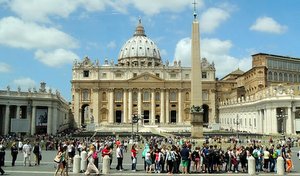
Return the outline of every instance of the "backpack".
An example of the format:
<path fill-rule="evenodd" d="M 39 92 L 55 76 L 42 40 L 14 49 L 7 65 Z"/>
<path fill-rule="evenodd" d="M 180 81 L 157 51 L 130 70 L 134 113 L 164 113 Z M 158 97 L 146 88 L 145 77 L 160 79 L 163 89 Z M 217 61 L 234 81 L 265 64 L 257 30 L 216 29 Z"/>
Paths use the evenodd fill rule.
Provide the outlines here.
<path fill-rule="evenodd" d="M 97 159 L 98 158 L 97 151 L 94 151 L 92 155 L 92 157 L 93 159 Z"/>
<path fill-rule="evenodd" d="M 254 153 L 253 151 L 253 156 L 254 158 L 258 158 L 258 152 L 256 150 Z"/>
<path fill-rule="evenodd" d="M 278 155 L 277 151 L 274 151 L 272 155 L 273 159 L 275 159 L 279 156 Z"/>

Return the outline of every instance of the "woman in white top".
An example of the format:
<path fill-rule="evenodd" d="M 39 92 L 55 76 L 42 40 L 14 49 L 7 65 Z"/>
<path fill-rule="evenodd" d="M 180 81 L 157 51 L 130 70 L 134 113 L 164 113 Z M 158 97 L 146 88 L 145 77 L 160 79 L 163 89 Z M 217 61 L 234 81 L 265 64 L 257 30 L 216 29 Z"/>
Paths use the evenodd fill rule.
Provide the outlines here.
<path fill-rule="evenodd" d="M 90 145 L 89 151 L 86 159 L 87 160 L 89 161 L 88 164 L 86 172 L 83 174 L 88 175 L 92 172 L 96 172 L 97 175 L 100 175 L 99 171 L 95 165 L 94 162 L 93 154 L 96 152 L 95 147 L 94 145 Z"/>

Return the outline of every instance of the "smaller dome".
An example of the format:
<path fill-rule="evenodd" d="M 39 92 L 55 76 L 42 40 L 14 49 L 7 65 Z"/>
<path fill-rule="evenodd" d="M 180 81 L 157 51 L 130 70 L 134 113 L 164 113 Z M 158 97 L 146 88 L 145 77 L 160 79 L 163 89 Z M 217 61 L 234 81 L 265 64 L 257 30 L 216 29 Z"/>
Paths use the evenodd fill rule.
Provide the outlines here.
<path fill-rule="evenodd" d="M 161 59 L 160 52 L 158 48 L 154 42 L 146 36 L 144 28 L 141 22 L 141 20 L 139 20 L 139 22 L 137 26 L 134 34 L 132 38 L 131 38 L 125 43 L 121 49 L 118 60 L 118 65 L 123 66 L 121 65 L 125 65 L 129 66 L 130 65 L 137 66 L 141 63 L 141 66 L 156 66 L 161 65 Z"/>

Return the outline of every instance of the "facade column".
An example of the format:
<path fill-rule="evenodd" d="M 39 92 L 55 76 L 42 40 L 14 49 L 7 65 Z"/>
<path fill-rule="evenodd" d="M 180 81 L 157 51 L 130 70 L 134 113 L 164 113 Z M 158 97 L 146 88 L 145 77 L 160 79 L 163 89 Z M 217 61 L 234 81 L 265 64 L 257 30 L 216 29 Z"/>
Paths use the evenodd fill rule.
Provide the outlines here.
<path fill-rule="evenodd" d="M 169 91 L 167 88 L 166 93 L 166 109 L 165 107 L 166 111 L 165 114 L 166 112 L 166 123 L 168 124 L 170 121 L 169 112 L 170 114 L 169 109 L 170 106 L 169 101 Z"/>
<path fill-rule="evenodd" d="M 128 122 L 131 123 L 132 121 L 132 89 L 129 89 L 128 92 L 128 115 L 129 119 Z"/>
<path fill-rule="evenodd" d="M 15 118 L 18 119 L 20 119 L 20 107 L 21 106 L 17 105 Z"/>
<path fill-rule="evenodd" d="M 182 119 L 183 115 L 182 110 L 182 103 L 183 105 L 182 100 L 182 91 L 180 88 L 178 91 L 178 123 L 181 124 L 182 124 Z"/>
<path fill-rule="evenodd" d="M 160 97 L 160 123 L 163 124 L 165 123 L 165 100 L 164 102 L 165 98 L 165 93 L 164 91 L 166 90 L 162 89 L 161 88 Z"/>
<path fill-rule="evenodd" d="M 138 91 L 138 114 L 137 114 L 139 117 L 142 113 L 142 97 L 141 93 L 142 95 L 142 91 L 140 88 Z M 139 120 L 139 124 L 141 124 L 143 120 Z"/>
<path fill-rule="evenodd" d="M 270 116 L 272 120 L 271 119 L 271 123 L 273 128 L 272 129 L 272 133 L 277 134 L 278 134 L 278 123 L 276 111 L 276 108 L 271 108 L 271 112 Z"/>
<path fill-rule="evenodd" d="M 286 108 L 287 110 L 286 123 L 285 130 L 287 134 L 293 134 L 293 126 L 292 109 L 293 108 L 290 107 Z"/>
<path fill-rule="evenodd" d="M 151 91 L 151 119 L 150 123 L 153 124 L 155 124 L 155 91 L 153 88 Z"/>
<path fill-rule="evenodd" d="M 81 118 L 81 114 L 80 99 L 80 89 L 75 89 L 74 102 L 74 116 L 75 122 L 78 128 L 81 128 L 81 123 L 82 125 Z"/>
<path fill-rule="evenodd" d="M 9 115 L 10 111 L 10 106 L 8 105 L 6 105 L 5 114 L 5 122 L 4 131 L 4 135 L 7 135 L 9 133 L 10 119 Z"/>
<path fill-rule="evenodd" d="M 267 109 L 263 109 L 264 115 L 263 113 L 264 117 L 263 116 L 264 120 L 264 131 L 262 131 L 266 134 L 269 134 L 270 132 L 269 128 L 267 127 L 272 124 L 269 124 L 268 111 Z"/>
<path fill-rule="evenodd" d="M 52 123 L 53 123 L 52 126 L 52 134 L 56 134 L 58 131 L 57 132 L 58 128 L 58 124 L 59 125 L 62 123 L 58 123 L 58 116 L 59 118 L 58 111 L 58 107 L 56 106 L 54 107 L 53 108 Z"/>
<path fill-rule="evenodd" d="M 109 112 L 108 123 L 112 124 L 113 122 L 114 124 L 114 92 L 112 88 L 109 92 Z"/>
<path fill-rule="evenodd" d="M 31 121 L 31 135 L 34 135 L 36 132 L 36 106 L 32 106 L 32 110 Z"/>
<path fill-rule="evenodd" d="M 50 106 L 48 107 L 47 122 L 47 132 L 49 135 L 52 134 L 52 129 L 53 123 L 52 122 L 53 118 L 52 111 L 52 106 Z"/>
<path fill-rule="evenodd" d="M 123 121 L 124 123 L 128 123 L 128 111 L 127 113 L 128 109 L 128 107 L 127 98 L 128 100 L 127 95 L 127 89 L 124 89 L 123 92 L 123 113 L 124 117 Z"/>
<path fill-rule="evenodd" d="M 94 88 L 92 89 L 93 93 L 91 97 L 92 97 L 93 111 L 92 115 L 94 119 L 94 123 L 97 124 L 99 124 L 99 90 L 98 88 Z"/>

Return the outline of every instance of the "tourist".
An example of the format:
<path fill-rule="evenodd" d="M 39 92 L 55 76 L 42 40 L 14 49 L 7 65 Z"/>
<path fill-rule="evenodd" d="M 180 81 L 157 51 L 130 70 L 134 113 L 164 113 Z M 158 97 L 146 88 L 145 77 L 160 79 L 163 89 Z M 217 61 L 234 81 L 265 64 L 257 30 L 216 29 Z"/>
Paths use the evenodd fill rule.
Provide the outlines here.
<path fill-rule="evenodd" d="M 94 172 L 98 175 L 100 175 L 98 168 L 96 167 L 94 163 L 94 158 L 96 158 L 92 156 L 96 154 L 94 153 L 98 153 L 97 152 L 94 145 L 92 143 L 89 148 L 89 151 L 86 158 L 84 159 L 89 161 L 88 162 L 88 163 L 86 172 L 83 174 L 88 175 L 93 172 Z"/>
<path fill-rule="evenodd" d="M 33 152 L 35 156 L 35 165 L 40 165 L 40 161 L 42 158 L 41 151 L 42 151 L 40 146 L 38 142 L 36 142 L 35 146 L 33 148 Z"/>
<path fill-rule="evenodd" d="M 180 152 L 181 157 L 182 161 L 182 173 L 184 174 L 188 174 L 188 169 L 187 171 L 188 163 L 190 161 L 188 161 L 190 157 L 190 151 L 188 147 L 187 148 L 186 144 L 183 144 L 183 147 L 181 151 Z"/>
<path fill-rule="evenodd" d="M 266 147 L 263 153 L 264 166 L 264 170 L 265 172 L 269 172 L 269 167 L 268 169 L 269 165 L 270 157 L 270 153 L 268 147 Z"/>
<path fill-rule="evenodd" d="M 31 166 L 31 156 L 30 158 L 32 148 L 29 141 L 27 141 L 26 144 L 23 145 L 23 149 L 22 149 L 23 151 L 23 155 L 24 159 L 23 163 L 25 167 L 28 160 L 28 165 Z"/>
<path fill-rule="evenodd" d="M 131 169 L 134 173 L 136 171 L 137 159 L 137 153 L 136 144 L 133 144 L 131 150 L 131 155 L 132 165 Z"/>
<path fill-rule="evenodd" d="M 290 173 L 293 167 L 292 157 L 292 153 L 291 150 L 288 150 L 286 153 L 286 166 L 287 164 L 286 172 Z"/>
<path fill-rule="evenodd" d="M 169 146 L 166 151 L 166 155 L 167 167 L 168 174 L 172 174 L 173 172 L 173 161 L 175 161 L 175 158 L 174 149 Z"/>
<path fill-rule="evenodd" d="M 6 148 L 4 144 L 4 140 L 5 139 L 1 140 L 0 145 L 0 166 L 4 166 L 5 164 L 5 148 Z"/>
<path fill-rule="evenodd" d="M 18 147 L 17 147 L 15 142 L 13 142 L 11 148 L 12 163 L 12 166 L 15 166 L 15 162 L 17 158 L 18 152 Z"/>
<path fill-rule="evenodd" d="M 124 170 L 123 169 L 123 164 L 122 166 L 123 162 L 123 155 L 124 151 L 122 150 L 124 150 L 122 145 L 120 142 L 119 145 L 118 145 L 116 150 L 117 164 L 116 169 L 120 171 Z"/>
<path fill-rule="evenodd" d="M 57 168 L 55 174 L 55 176 L 56 176 L 59 170 L 61 170 L 61 174 L 59 175 L 62 175 L 66 173 L 67 176 L 68 174 L 67 167 L 66 155 L 67 156 L 65 149 L 66 151 L 66 147 L 64 148 L 61 146 L 59 146 L 58 149 L 57 156 L 56 154 L 55 162 L 57 162 Z"/>
<path fill-rule="evenodd" d="M 147 166 L 145 158 L 148 151 L 150 151 L 149 145 L 147 144 L 146 143 L 144 149 L 142 153 L 142 158 L 144 161 L 144 169 L 146 172 L 146 164 Z"/>

